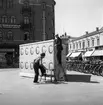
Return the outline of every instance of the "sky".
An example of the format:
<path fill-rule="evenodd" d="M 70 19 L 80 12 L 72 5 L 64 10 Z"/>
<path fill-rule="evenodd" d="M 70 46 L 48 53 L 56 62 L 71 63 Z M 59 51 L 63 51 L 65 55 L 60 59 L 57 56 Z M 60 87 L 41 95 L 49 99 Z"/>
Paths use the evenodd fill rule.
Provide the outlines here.
<path fill-rule="evenodd" d="M 55 10 L 55 33 L 61 35 L 66 32 L 67 34 L 71 36 L 76 37 L 84 35 L 86 31 L 91 32 L 95 31 L 97 26 L 98 27 L 101 28 L 103 25 L 103 0 L 54 0 L 56 1 Z"/>

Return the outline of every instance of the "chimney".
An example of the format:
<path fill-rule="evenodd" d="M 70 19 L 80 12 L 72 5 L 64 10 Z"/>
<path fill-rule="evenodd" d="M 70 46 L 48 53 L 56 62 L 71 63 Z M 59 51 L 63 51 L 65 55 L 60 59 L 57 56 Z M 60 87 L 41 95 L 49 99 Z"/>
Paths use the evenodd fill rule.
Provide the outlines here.
<path fill-rule="evenodd" d="M 99 29 L 100 28 L 96 27 L 96 31 L 99 31 Z"/>
<path fill-rule="evenodd" d="M 88 34 L 88 31 L 86 31 L 86 34 Z"/>
<path fill-rule="evenodd" d="M 66 31 L 64 35 L 67 36 L 67 35 Z"/>

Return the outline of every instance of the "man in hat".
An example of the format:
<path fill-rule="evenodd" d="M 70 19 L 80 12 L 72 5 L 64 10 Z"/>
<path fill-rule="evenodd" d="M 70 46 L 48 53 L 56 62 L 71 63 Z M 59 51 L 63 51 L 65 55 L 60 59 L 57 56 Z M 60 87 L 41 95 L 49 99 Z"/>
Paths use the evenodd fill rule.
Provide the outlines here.
<path fill-rule="evenodd" d="M 56 55 L 57 57 L 58 64 L 62 64 L 62 58 L 61 60 L 62 56 L 61 57 L 62 53 L 63 47 L 62 45 L 62 41 L 58 34 L 56 34 L 55 37 L 55 44 L 57 51 Z"/>
<path fill-rule="evenodd" d="M 47 75 L 46 74 L 46 70 L 47 68 L 42 64 L 42 60 L 45 56 L 45 53 L 41 53 L 40 56 L 41 57 L 39 57 L 34 60 L 34 64 L 33 65 L 35 74 L 34 79 L 33 83 L 34 81 L 34 83 L 38 83 L 39 69 L 41 70 L 42 77 L 43 76 Z"/>

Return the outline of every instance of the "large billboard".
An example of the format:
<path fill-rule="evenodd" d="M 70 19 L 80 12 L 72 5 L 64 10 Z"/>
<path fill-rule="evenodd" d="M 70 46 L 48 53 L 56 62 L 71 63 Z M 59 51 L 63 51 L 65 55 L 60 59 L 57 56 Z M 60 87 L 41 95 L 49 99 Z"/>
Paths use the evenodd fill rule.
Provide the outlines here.
<path fill-rule="evenodd" d="M 21 69 L 20 75 L 24 76 L 28 76 L 32 77 L 34 76 L 33 63 L 34 59 L 35 59 L 40 56 L 40 55 L 43 51 L 46 55 L 44 59 L 43 58 L 43 63 L 46 67 L 47 69 L 48 67 L 48 71 L 50 71 L 55 68 L 55 61 L 54 57 L 55 59 L 54 55 L 55 57 L 54 44 L 54 40 L 46 40 L 48 41 L 35 42 L 33 43 L 23 44 L 19 46 L 19 52 L 20 50 L 19 55 L 19 63 L 20 71 Z"/>

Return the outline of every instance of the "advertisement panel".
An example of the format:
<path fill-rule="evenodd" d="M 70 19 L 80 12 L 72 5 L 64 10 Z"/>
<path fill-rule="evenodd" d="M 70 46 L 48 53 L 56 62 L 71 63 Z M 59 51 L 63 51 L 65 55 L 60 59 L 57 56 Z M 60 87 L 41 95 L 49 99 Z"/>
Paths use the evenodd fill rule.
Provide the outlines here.
<path fill-rule="evenodd" d="M 33 43 L 23 44 L 19 46 L 19 52 L 20 50 L 19 55 L 20 53 L 19 58 L 19 64 L 20 62 L 19 66 L 21 71 L 20 74 L 22 76 L 28 76 L 32 77 L 34 76 L 33 63 L 34 59 L 35 59 L 40 56 L 40 55 L 43 51 L 46 55 L 44 59 L 43 58 L 43 63 L 46 67 L 48 70 L 49 71 L 50 71 L 55 68 L 55 62 L 54 57 L 55 59 L 54 54 L 54 40 L 46 40 L 48 41 L 35 42 Z"/>

